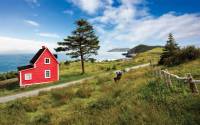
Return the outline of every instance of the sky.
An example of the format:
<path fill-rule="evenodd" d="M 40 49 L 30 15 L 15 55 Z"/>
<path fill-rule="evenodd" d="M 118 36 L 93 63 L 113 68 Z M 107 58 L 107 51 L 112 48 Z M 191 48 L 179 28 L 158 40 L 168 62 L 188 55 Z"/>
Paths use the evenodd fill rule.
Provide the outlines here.
<path fill-rule="evenodd" d="M 181 46 L 191 45 L 200 46 L 200 0 L 123 0 L 0 0 L 0 54 L 32 53 L 36 52 L 43 44 L 52 50 L 57 47 L 57 42 L 63 41 L 75 28 L 75 21 L 82 18 L 87 20 L 92 24 L 99 39 L 101 48 L 100 47 L 99 53 L 103 53 L 111 49 L 124 47 L 127 48 L 131 48 L 139 44 L 156 45 L 165 45 L 169 33 L 173 33 L 177 43 Z"/>

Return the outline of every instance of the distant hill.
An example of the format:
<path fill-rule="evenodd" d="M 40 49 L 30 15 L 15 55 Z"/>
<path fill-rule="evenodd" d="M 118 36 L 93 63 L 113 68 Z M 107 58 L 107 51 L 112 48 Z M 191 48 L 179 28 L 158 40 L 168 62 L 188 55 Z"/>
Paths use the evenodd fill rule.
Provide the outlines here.
<path fill-rule="evenodd" d="M 136 46 L 133 48 L 128 50 L 128 51 L 126 55 L 128 57 L 132 57 L 132 55 L 136 55 L 135 54 L 143 52 L 154 49 L 154 48 L 163 47 L 161 46 L 152 46 L 141 44 L 137 46 Z"/>
<path fill-rule="evenodd" d="M 130 49 L 128 48 L 115 48 L 108 51 L 109 52 L 126 52 Z"/>

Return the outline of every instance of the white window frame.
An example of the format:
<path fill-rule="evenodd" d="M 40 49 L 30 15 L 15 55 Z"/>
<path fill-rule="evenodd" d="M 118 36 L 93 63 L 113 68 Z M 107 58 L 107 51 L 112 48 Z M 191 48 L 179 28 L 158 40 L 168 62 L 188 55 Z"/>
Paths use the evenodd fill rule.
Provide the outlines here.
<path fill-rule="evenodd" d="M 24 75 L 25 79 L 26 80 L 32 80 L 32 74 L 31 73 L 27 73 Z"/>
<path fill-rule="evenodd" d="M 46 58 L 44 60 L 44 64 L 50 64 L 50 59 L 51 58 Z M 46 60 L 48 59 L 49 61 L 49 63 L 46 63 Z"/>
<path fill-rule="evenodd" d="M 51 78 L 51 71 L 49 70 L 45 70 L 45 74 L 45 78 Z M 49 76 L 46 75 L 47 73 L 46 72 L 49 72 Z"/>

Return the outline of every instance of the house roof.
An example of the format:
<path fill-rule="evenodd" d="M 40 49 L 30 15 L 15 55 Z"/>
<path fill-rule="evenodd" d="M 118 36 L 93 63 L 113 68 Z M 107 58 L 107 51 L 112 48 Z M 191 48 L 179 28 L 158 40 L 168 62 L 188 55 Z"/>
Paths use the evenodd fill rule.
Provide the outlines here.
<path fill-rule="evenodd" d="M 21 70 L 33 68 L 35 66 L 31 65 L 25 65 L 27 66 L 23 66 L 17 67 L 19 71 Z"/>
<path fill-rule="evenodd" d="M 49 48 L 47 48 L 44 46 L 41 47 L 43 48 L 39 50 L 30 61 L 30 65 L 22 66 L 18 67 L 19 72 L 21 70 L 33 68 L 35 66 L 33 64 L 37 61 L 44 51 L 47 50 L 51 53 L 48 49 Z M 51 54 L 58 64 L 57 58 L 56 60 L 57 56 L 58 55 L 53 54 L 55 55 Z"/>
<path fill-rule="evenodd" d="M 30 61 L 30 63 L 34 64 L 43 52 L 44 52 L 45 48 L 41 48 L 43 49 L 40 49 Z"/>

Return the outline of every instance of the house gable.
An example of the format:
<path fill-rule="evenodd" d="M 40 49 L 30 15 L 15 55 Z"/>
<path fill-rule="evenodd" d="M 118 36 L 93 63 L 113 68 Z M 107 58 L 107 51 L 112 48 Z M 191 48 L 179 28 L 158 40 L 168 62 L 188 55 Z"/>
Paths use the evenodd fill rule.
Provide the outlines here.
<path fill-rule="evenodd" d="M 37 59 L 34 64 L 35 66 L 40 65 L 44 65 L 42 64 L 47 65 L 59 64 L 57 60 L 54 55 L 50 52 L 48 48 L 46 48 L 43 52 Z M 45 59 L 50 59 L 50 63 L 49 64 L 45 64 Z"/>

